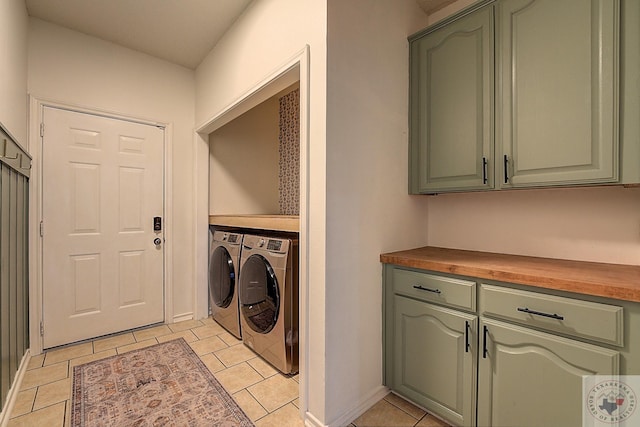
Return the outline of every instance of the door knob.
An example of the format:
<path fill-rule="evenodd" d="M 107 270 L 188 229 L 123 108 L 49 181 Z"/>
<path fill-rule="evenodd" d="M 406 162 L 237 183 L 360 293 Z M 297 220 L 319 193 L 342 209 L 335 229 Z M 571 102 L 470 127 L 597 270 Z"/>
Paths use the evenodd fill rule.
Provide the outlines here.
<path fill-rule="evenodd" d="M 162 240 L 160 238 L 156 237 L 153 241 L 153 243 L 157 246 L 161 244 L 162 242 Z"/>

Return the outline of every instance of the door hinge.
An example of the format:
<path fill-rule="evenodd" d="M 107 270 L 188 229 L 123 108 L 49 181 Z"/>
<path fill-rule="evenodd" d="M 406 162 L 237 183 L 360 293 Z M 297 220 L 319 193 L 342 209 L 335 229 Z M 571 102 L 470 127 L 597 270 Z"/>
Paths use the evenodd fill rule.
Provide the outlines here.
<path fill-rule="evenodd" d="M 40 233 L 41 238 L 42 237 L 44 236 L 44 232 L 43 221 L 40 221 L 39 229 Z"/>
<path fill-rule="evenodd" d="M 42 320 L 40 323 L 40 336 L 44 336 L 44 324 Z"/>
<path fill-rule="evenodd" d="M 43 137 L 44 135 L 44 125 L 43 121 L 40 125 L 40 137 Z"/>

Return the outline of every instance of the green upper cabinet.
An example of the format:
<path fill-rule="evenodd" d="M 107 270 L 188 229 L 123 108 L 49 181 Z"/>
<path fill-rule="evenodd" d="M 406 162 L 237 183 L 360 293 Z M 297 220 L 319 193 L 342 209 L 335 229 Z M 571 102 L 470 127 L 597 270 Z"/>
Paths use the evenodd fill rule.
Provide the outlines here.
<path fill-rule="evenodd" d="M 496 3 L 496 98 L 496 146 L 501 158 L 496 170 L 501 187 L 542 186 L 618 182 L 618 66 L 619 2 L 614 0 L 503 0 Z"/>
<path fill-rule="evenodd" d="M 493 188 L 493 158 L 492 113 L 493 107 L 493 8 L 487 7 L 411 40 L 410 117 L 410 193 L 430 193 L 445 190 L 473 190 Z"/>
<path fill-rule="evenodd" d="M 639 6 L 637 0 L 481 0 L 470 8 L 409 38 L 410 46 L 410 107 L 409 192 L 415 194 L 516 188 L 608 184 L 634 184 L 640 182 L 640 111 L 638 71 L 640 67 Z"/>

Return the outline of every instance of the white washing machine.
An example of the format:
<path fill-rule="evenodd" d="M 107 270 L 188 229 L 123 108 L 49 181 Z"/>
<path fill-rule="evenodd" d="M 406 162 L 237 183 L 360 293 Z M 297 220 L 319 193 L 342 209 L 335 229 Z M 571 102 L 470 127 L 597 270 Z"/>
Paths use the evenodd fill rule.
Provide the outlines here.
<path fill-rule="evenodd" d="M 239 311 L 238 290 L 241 254 L 243 239 L 242 234 L 213 230 L 210 247 L 209 270 L 209 295 L 212 318 L 218 323 L 239 339 L 242 338 Z"/>
<path fill-rule="evenodd" d="M 243 343 L 276 368 L 286 374 L 292 374 L 298 371 L 298 241 L 291 239 L 250 235 L 245 234 L 240 266 L 240 313 Z"/>

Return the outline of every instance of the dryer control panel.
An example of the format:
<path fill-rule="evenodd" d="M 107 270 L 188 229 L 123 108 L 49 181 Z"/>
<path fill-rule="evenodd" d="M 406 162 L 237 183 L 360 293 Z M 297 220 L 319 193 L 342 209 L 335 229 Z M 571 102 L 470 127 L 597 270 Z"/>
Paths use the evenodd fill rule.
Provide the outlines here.
<path fill-rule="evenodd" d="M 282 247 L 282 241 L 280 240 L 269 240 L 267 246 L 267 250 L 274 251 L 280 251 Z"/>

